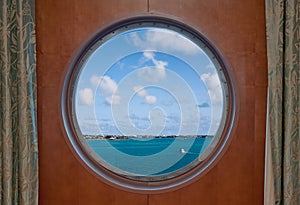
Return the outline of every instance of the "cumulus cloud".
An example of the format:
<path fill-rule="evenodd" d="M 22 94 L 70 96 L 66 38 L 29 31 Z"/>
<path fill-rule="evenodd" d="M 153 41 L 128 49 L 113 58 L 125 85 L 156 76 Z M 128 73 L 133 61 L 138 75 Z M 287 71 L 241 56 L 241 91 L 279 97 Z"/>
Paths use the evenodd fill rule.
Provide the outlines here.
<path fill-rule="evenodd" d="M 145 103 L 150 104 L 155 104 L 157 100 L 158 99 L 154 96 L 149 95 L 145 96 L 144 101 L 145 99 Z"/>
<path fill-rule="evenodd" d="M 144 49 L 144 46 L 145 42 L 138 36 L 136 32 L 132 32 L 134 33 L 131 33 L 128 39 L 131 43 L 134 43 L 132 44 L 138 47 L 140 47 Z"/>
<path fill-rule="evenodd" d="M 154 53 L 153 52 L 145 51 L 147 52 L 143 52 L 143 56 L 147 58 L 148 59 L 154 59 Z"/>
<path fill-rule="evenodd" d="M 80 102 L 86 105 L 92 105 L 94 100 L 94 97 L 92 89 L 88 88 L 84 88 L 84 89 L 79 90 L 79 96 Z"/>
<path fill-rule="evenodd" d="M 205 73 L 200 76 L 201 79 L 205 84 L 208 90 L 208 93 L 210 97 L 211 102 L 214 104 L 222 102 L 222 90 L 219 78 L 217 74 L 218 73 Z"/>
<path fill-rule="evenodd" d="M 168 64 L 168 62 L 157 60 L 153 52 L 144 52 L 143 54 L 146 59 L 146 61 L 150 60 L 154 64 L 154 68 L 152 67 L 147 67 L 141 68 L 138 72 L 138 77 L 148 82 L 156 82 L 160 80 L 165 78 L 166 74 L 166 67 Z"/>
<path fill-rule="evenodd" d="M 105 103 L 108 105 L 119 105 L 121 101 L 121 97 L 118 95 L 117 90 L 118 86 L 116 82 L 108 76 L 99 76 L 95 75 L 91 77 L 90 81 L 92 85 L 98 89 L 100 95 L 105 97 Z"/>
<path fill-rule="evenodd" d="M 152 29 L 147 31 L 145 35 L 140 38 L 137 33 L 133 33 L 130 35 L 130 39 L 134 45 L 143 49 L 157 50 L 172 51 L 177 51 L 182 52 L 188 54 L 195 54 L 201 52 L 202 52 L 193 42 L 179 34 L 172 31 L 168 31 L 160 29 Z"/>
<path fill-rule="evenodd" d="M 113 95 L 105 98 L 105 102 L 109 105 L 119 105 L 121 100 L 121 97 L 118 95 Z"/>
<path fill-rule="evenodd" d="M 205 68 L 208 69 L 215 69 L 215 67 L 213 63 L 210 63 L 206 65 Z"/>
<path fill-rule="evenodd" d="M 102 76 L 99 76 L 93 75 L 90 80 L 91 84 L 95 87 L 97 87 L 100 82 L 100 77 Z"/>
<path fill-rule="evenodd" d="M 154 104 L 158 101 L 157 100 L 156 96 L 150 95 L 148 93 L 144 88 L 145 87 L 139 86 L 134 86 L 133 89 L 135 93 L 139 96 L 144 98 L 144 103 L 149 104 Z"/>
<path fill-rule="evenodd" d="M 90 81 L 93 86 L 98 88 L 100 92 L 101 95 L 107 96 L 111 95 L 116 92 L 117 88 L 118 87 L 116 82 L 108 76 L 97 76 L 95 75 L 91 77 Z"/>
<path fill-rule="evenodd" d="M 137 95 L 143 97 L 147 95 L 147 91 L 141 86 L 134 86 L 133 89 L 136 94 L 137 92 Z"/>

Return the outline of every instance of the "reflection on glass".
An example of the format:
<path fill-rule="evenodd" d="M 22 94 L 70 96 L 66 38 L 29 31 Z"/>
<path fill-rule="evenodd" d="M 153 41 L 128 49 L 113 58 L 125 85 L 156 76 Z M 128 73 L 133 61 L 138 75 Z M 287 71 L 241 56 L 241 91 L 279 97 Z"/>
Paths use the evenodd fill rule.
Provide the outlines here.
<path fill-rule="evenodd" d="M 75 120 L 88 149 L 92 150 L 98 161 L 104 166 L 119 174 L 135 177 L 148 176 L 154 177 L 165 176 L 175 176 L 190 167 L 195 166 L 203 160 L 203 153 L 207 152 L 207 148 L 215 145 L 218 140 L 217 135 L 223 128 L 225 100 L 225 93 L 218 68 L 219 65 L 210 51 L 198 41 L 194 42 L 191 37 L 185 36 L 173 29 L 157 27 L 142 27 L 128 29 L 116 35 L 109 35 L 105 37 L 94 46 L 91 54 L 85 56 L 86 60 L 81 66 L 75 86 L 74 97 Z"/>

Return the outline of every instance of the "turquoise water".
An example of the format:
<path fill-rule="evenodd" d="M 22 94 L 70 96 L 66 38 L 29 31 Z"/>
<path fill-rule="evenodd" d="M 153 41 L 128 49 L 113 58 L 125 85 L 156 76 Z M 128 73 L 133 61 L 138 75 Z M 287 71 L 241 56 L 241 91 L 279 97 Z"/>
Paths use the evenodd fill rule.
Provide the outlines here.
<path fill-rule="evenodd" d="M 157 176 L 171 173 L 188 165 L 198 158 L 200 154 L 204 151 L 211 142 L 212 138 L 153 138 L 149 139 L 137 139 L 115 140 L 87 140 L 87 142 L 92 149 L 96 153 L 107 163 L 115 168 L 128 173 L 131 175 L 144 176 Z"/>

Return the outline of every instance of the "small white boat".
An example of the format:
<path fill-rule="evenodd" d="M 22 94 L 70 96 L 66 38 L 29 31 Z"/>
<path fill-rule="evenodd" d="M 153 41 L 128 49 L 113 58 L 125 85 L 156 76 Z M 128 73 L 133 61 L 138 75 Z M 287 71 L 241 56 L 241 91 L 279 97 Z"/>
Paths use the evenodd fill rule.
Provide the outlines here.
<path fill-rule="evenodd" d="M 180 151 L 182 153 L 186 153 L 185 149 L 184 148 L 180 148 L 179 152 Z"/>

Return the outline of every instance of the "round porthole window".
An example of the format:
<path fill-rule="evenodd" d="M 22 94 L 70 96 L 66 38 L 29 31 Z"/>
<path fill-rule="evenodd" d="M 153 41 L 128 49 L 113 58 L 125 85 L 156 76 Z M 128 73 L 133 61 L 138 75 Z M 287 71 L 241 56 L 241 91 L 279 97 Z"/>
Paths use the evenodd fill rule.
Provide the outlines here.
<path fill-rule="evenodd" d="M 198 32 L 194 29 L 180 22 L 161 17 L 148 16 L 132 18 L 115 23 L 97 33 L 82 49 L 74 60 L 65 79 L 62 96 L 62 111 L 64 124 L 70 144 L 77 154 L 87 167 L 106 181 L 121 187 L 133 190 L 161 190 L 168 189 L 181 185 L 205 172 L 214 162 L 228 141 L 233 121 L 235 106 L 232 83 L 224 62 L 212 44 Z"/>

